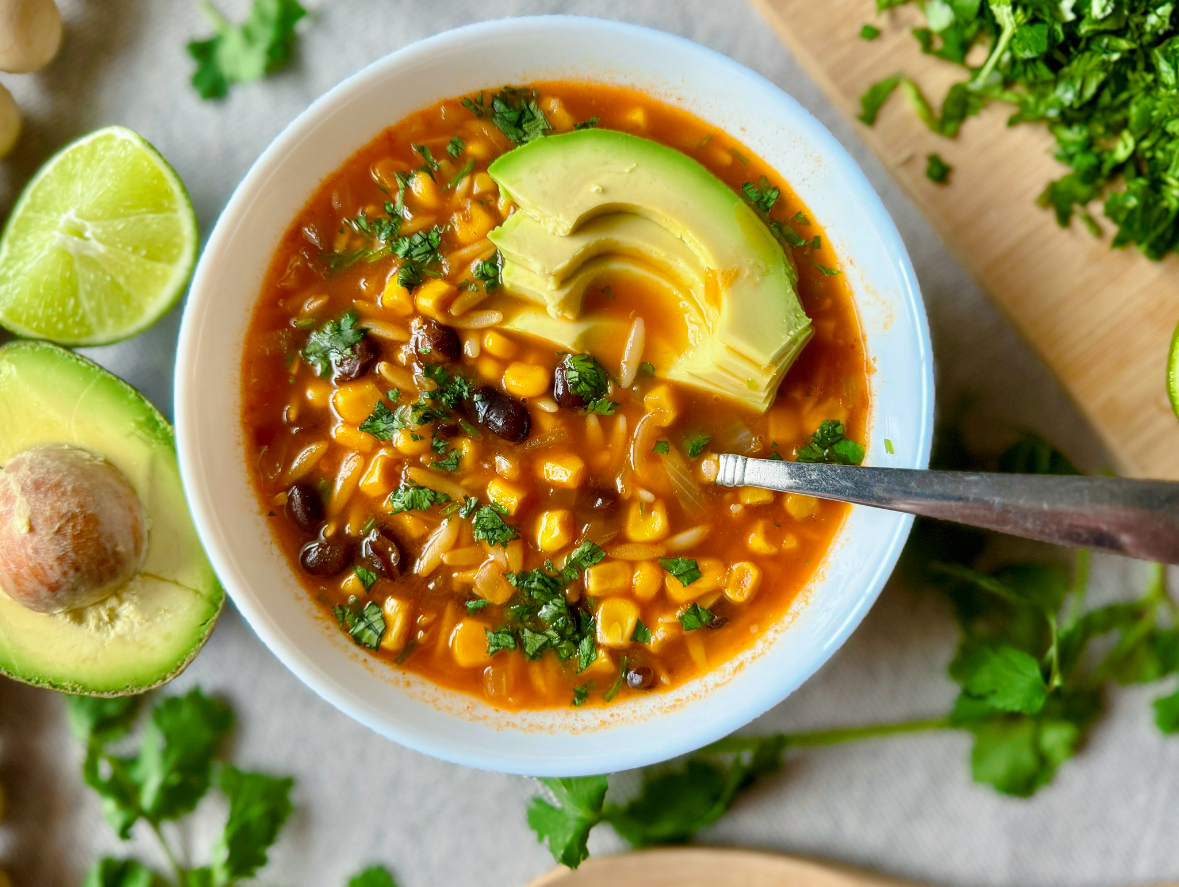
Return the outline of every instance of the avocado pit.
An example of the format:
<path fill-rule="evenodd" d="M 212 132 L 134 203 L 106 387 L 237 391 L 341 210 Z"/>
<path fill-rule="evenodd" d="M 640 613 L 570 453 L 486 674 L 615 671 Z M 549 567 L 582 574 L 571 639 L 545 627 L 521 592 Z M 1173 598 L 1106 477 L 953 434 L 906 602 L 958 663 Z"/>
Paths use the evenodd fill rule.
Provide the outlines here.
<path fill-rule="evenodd" d="M 32 611 L 54 613 L 85 607 L 103 600 L 134 577 L 143 564 L 147 552 L 148 525 L 144 507 L 127 477 L 105 459 L 86 450 L 61 443 L 31 447 L 12 457 L 0 471 L 0 587 L 12 599 Z"/>

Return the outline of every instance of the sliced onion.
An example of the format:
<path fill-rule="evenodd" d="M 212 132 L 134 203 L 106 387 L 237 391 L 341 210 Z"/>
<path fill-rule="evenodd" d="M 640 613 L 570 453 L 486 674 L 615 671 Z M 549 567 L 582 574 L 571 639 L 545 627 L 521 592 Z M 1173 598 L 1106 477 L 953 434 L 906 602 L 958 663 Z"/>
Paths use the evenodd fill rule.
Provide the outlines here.
<path fill-rule="evenodd" d="M 674 447 L 661 457 L 668 479 L 677 497 L 682 505 L 691 512 L 696 512 L 704 510 L 705 504 L 701 491 L 692 475 L 690 468 L 678 450 Z"/>
<path fill-rule="evenodd" d="M 440 566 L 442 562 L 442 556 L 453 547 L 458 538 L 460 521 L 454 518 L 447 518 L 427 540 L 413 567 L 413 573 L 418 576 L 427 576 Z"/>
<path fill-rule="evenodd" d="M 636 317 L 632 325 L 620 364 L 619 383 L 624 388 L 629 388 L 634 382 L 640 365 L 645 342 L 645 324 L 642 317 Z"/>
<path fill-rule="evenodd" d="M 655 437 L 660 427 L 657 422 L 657 415 L 653 413 L 646 413 L 637 421 L 630 448 L 630 467 L 641 477 L 649 477 L 649 460 Z"/>

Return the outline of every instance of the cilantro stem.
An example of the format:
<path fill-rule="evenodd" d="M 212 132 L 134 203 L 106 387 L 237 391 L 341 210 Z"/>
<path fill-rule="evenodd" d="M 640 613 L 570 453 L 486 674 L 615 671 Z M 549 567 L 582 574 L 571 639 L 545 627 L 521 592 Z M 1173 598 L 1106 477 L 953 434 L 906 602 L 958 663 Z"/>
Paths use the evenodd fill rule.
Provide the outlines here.
<path fill-rule="evenodd" d="M 970 82 L 970 87 L 976 89 L 982 88 L 1007 48 L 1016 30 L 1016 21 L 1010 0 L 990 0 L 990 5 L 995 18 L 1002 26 L 1001 33 L 984 65 Z"/>
<path fill-rule="evenodd" d="M 168 841 L 166 840 L 158 823 L 153 821 L 149 821 L 151 828 L 163 850 L 176 877 L 175 883 L 177 887 L 182 887 L 186 882 L 186 876 L 185 871 L 179 862 Z"/>
<path fill-rule="evenodd" d="M 230 27 L 227 21 L 212 4 L 209 0 L 197 0 L 196 5 L 201 12 L 219 34 L 227 31 Z"/>
<path fill-rule="evenodd" d="M 949 716 L 850 727 L 782 734 L 787 748 L 822 747 L 905 734 L 946 729 L 952 727 Z M 703 752 L 730 753 L 755 750 L 765 738 L 732 736 L 724 738 L 704 748 Z"/>
<path fill-rule="evenodd" d="M 1066 628 L 1070 628 L 1078 622 L 1082 614 L 1084 601 L 1088 590 L 1091 559 L 1091 553 L 1086 549 L 1078 549 L 1075 555 L 1074 579 L 1072 593 L 1072 601 L 1064 624 Z"/>

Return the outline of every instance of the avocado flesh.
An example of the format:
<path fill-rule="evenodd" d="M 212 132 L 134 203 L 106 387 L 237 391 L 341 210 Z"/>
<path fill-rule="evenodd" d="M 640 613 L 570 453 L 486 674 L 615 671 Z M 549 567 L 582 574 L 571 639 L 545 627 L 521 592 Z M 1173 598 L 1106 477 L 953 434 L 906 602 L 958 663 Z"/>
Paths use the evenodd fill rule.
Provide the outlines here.
<path fill-rule="evenodd" d="M 112 596 L 89 607 L 60 614 L 44 614 L 28 610 L 0 592 L 0 673 L 28 683 L 72 693 L 112 695 L 141 692 L 175 677 L 197 653 L 211 631 L 225 596 L 203 552 L 189 514 L 179 476 L 172 431 L 167 422 L 135 389 L 87 359 L 46 343 L 14 342 L 0 348 L 0 465 L 25 448 L 40 444 L 64 443 L 98 453 L 126 475 L 142 502 L 149 520 L 148 552 L 141 572 Z"/>
<path fill-rule="evenodd" d="M 709 278 L 703 287 L 693 287 L 690 280 L 679 281 L 694 293 L 709 332 L 669 366 L 658 370 L 663 376 L 732 397 L 762 411 L 769 407 L 783 376 L 813 332 L 796 294 L 797 273 L 793 263 L 755 212 L 736 194 L 695 160 L 655 142 L 620 132 L 592 129 L 538 139 L 501 156 L 488 171 L 530 222 L 506 223 L 492 235 L 509 246 L 504 252 L 504 285 L 510 292 L 519 267 L 547 273 L 550 291 L 566 281 L 587 258 L 578 243 L 562 251 L 553 246 L 552 239 L 575 237 L 596 218 L 637 216 L 652 222 L 685 244 Z M 560 307 L 568 317 L 572 302 L 563 301 Z"/>

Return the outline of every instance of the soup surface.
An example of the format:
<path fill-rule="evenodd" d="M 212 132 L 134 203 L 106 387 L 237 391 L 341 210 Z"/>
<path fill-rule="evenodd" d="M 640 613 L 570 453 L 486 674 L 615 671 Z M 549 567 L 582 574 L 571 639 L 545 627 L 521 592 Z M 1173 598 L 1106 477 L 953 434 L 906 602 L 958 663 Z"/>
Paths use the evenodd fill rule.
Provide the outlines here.
<path fill-rule="evenodd" d="M 835 257 L 807 210 L 770 168 L 727 134 L 640 93 L 601 85 L 553 82 L 444 100 L 388 128 L 322 183 L 287 231 L 272 261 L 246 340 L 243 383 L 245 445 L 262 507 L 307 591 L 355 642 L 389 663 L 508 709 L 600 704 L 674 687 L 736 655 L 780 617 L 816 570 L 847 512 L 846 506 L 798 496 L 714 487 L 718 453 L 859 462 L 869 400 L 867 368 L 854 306 Z M 578 354 L 510 328 L 520 303 L 500 282 L 502 259 L 487 236 L 516 210 L 486 168 L 520 142 L 589 126 L 631 133 L 686 153 L 756 207 L 798 266 L 798 296 L 815 332 L 764 413 L 717 394 L 666 379 L 662 372 L 686 346 L 686 323 L 674 289 L 639 255 L 603 270 L 586 290 L 580 320 L 591 322 Z"/>

